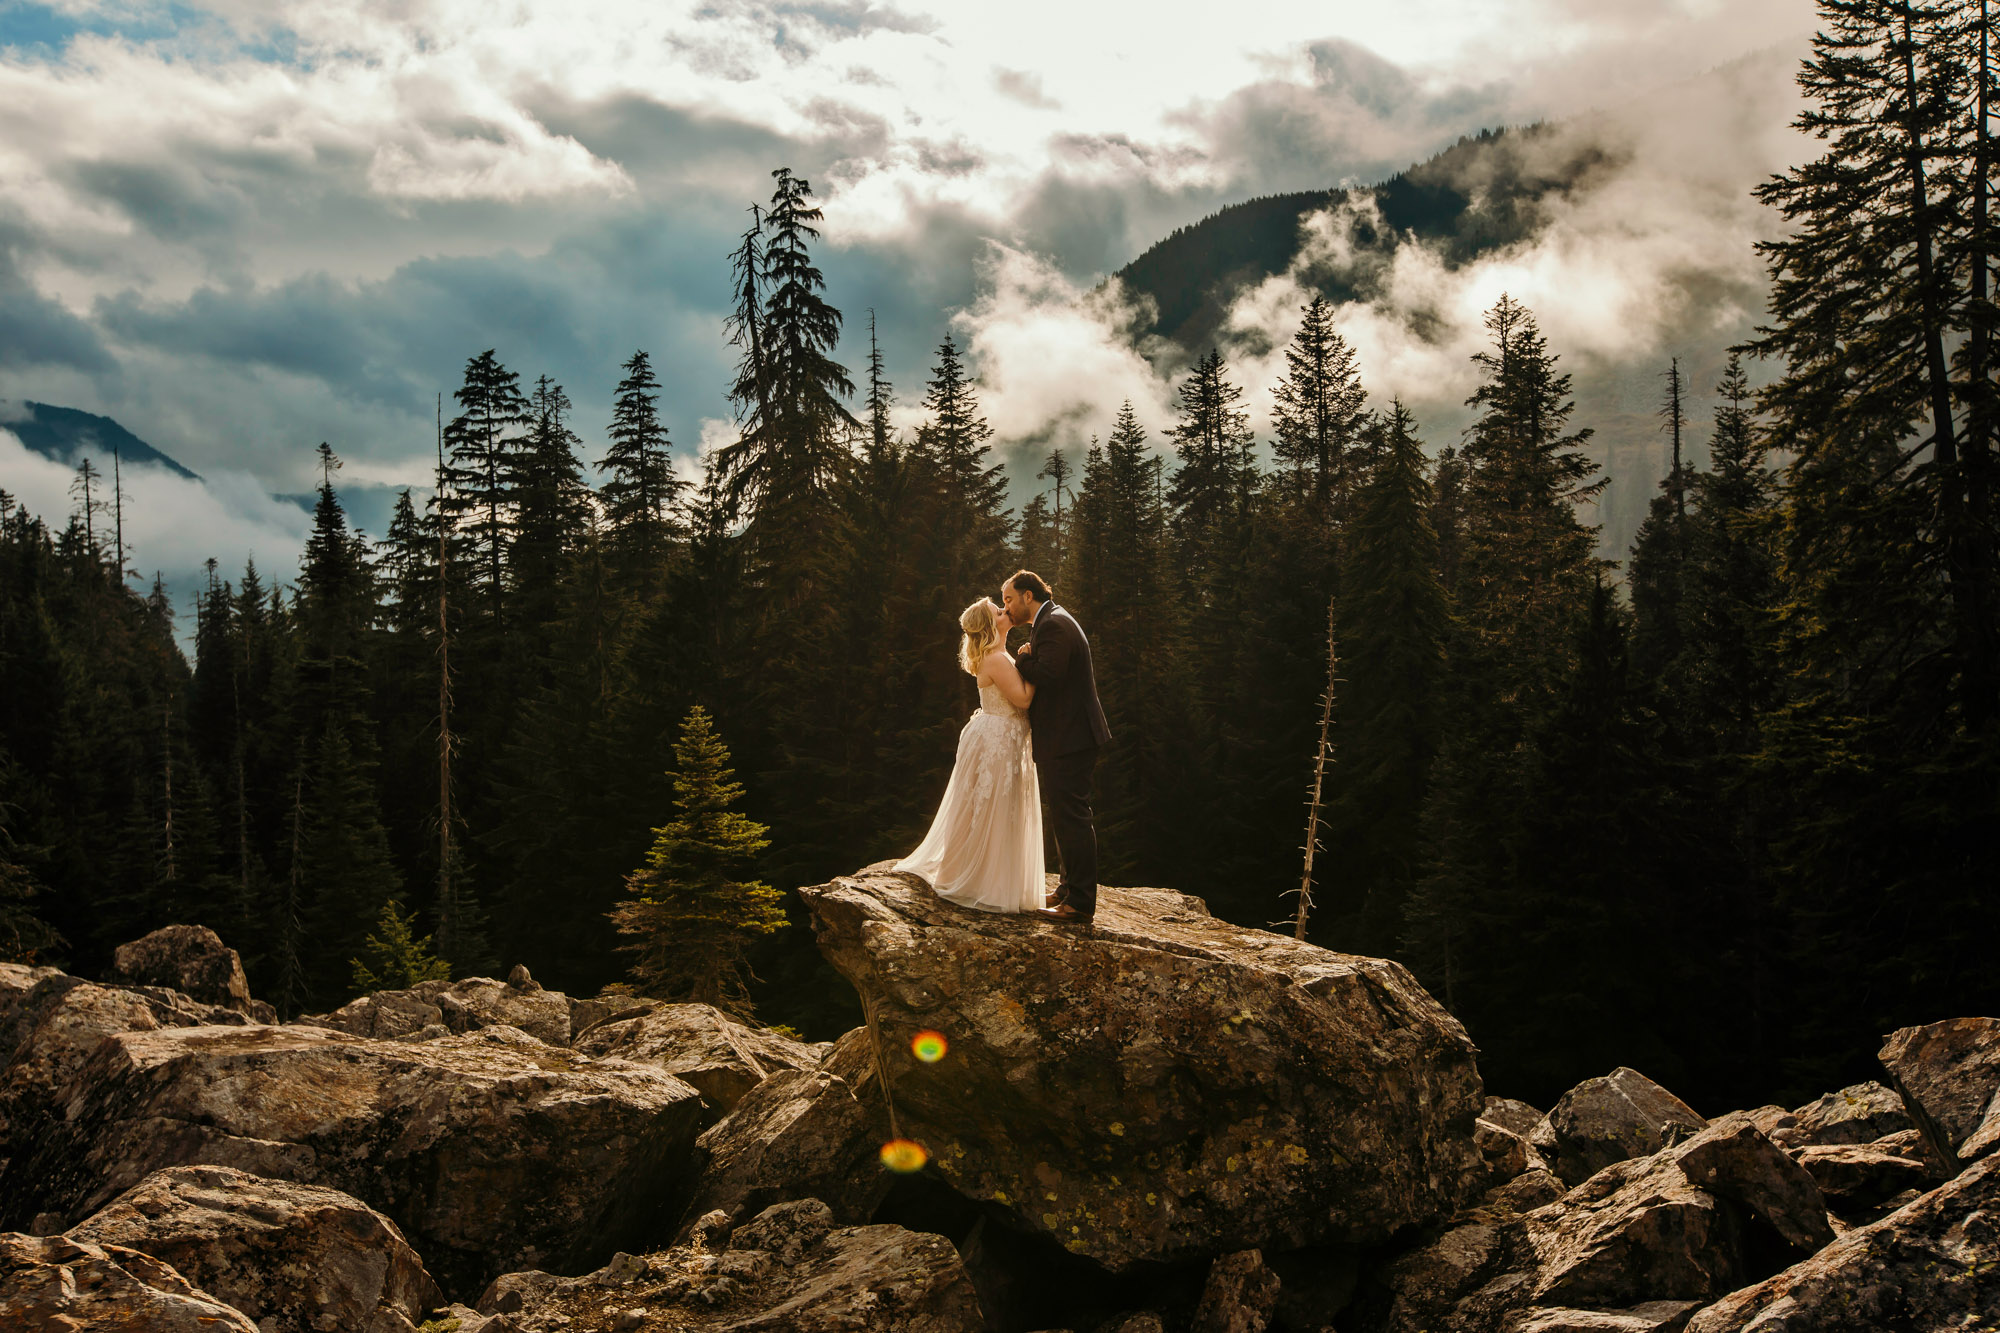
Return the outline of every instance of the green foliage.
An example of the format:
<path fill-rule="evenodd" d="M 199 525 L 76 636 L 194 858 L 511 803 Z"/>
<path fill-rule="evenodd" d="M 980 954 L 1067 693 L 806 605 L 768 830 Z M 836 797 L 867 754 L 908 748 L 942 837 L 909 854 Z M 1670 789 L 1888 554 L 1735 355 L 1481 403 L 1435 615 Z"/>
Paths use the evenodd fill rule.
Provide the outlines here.
<path fill-rule="evenodd" d="M 752 1012 L 746 960 L 750 940 L 779 930 L 787 923 L 778 892 L 750 877 L 756 856 L 768 846 L 767 827 L 733 809 L 744 791 L 733 779 L 727 748 L 715 733 L 707 711 L 697 706 L 688 713 L 675 748 L 674 797 L 678 818 L 658 828 L 644 867 L 625 877 L 627 896 L 610 914 L 619 932 L 634 939 L 620 948 L 634 955 L 632 974 L 637 985 L 648 994 L 715 1005 L 745 1016 Z"/>
<path fill-rule="evenodd" d="M 363 955 L 351 960 L 353 984 L 361 992 L 408 988 L 426 980 L 450 980 L 451 966 L 433 952 L 431 936 L 417 937 L 414 913 L 406 913 L 397 899 L 385 900 L 374 932 L 365 937 Z"/>

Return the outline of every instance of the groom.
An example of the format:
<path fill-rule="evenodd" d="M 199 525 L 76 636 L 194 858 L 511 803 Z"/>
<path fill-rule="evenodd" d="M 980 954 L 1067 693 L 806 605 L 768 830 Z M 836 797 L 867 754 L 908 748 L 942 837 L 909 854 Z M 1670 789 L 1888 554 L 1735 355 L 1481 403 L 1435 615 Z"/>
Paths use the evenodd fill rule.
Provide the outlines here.
<path fill-rule="evenodd" d="M 1032 626 L 1030 640 L 1020 651 L 1016 663 L 1023 680 L 1036 688 L 1029 710 L 1032 749 L 1041 793 L 1048 806 L 1062 874 L 1052 905 L 1038 914 L 1059 922 L 1087 925 L 1093 921 L 1096 904 L 1096 837 L 1089 790 L 1100 747 L 1111 738 L 1096 690 L 1089 645 L 1075 618 L 1052 602 L 1049 587 L 1039 575 L 1022 569 L 1003 582 L 1002 601 L 1010 624 Z"/>

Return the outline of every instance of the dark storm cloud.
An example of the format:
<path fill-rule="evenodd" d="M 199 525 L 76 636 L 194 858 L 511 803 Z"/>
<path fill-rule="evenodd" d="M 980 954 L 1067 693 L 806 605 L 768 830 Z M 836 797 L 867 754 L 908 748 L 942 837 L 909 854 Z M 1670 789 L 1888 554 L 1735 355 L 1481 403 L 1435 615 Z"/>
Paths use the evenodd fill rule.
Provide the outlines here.
<path fill-rule="evenodd" d="M 58 303 L 42 295 L 18 270 L 14 238 L 0 238 L 0 364 L 46 367 L 63 366 L 90 373 L 116 373 L 116 365 L 102 345 L 94 328 Z"/>

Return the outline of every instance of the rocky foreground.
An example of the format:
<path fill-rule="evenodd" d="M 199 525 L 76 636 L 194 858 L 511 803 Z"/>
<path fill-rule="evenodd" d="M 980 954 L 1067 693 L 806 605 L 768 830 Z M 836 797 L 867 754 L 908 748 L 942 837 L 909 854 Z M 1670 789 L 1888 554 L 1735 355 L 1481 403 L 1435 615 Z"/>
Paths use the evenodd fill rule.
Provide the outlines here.
<path fill-rule="evenodd" d="M 248 992 L 237 957 L 202 927 L 174 926 L 118 950 L 113 975 L 95 983 L 45 968 L 0 967 L 0 1328 L 521 1333 L 693 1330 L 1148 1333 L 1643 1333 L 2000 1328 L 2000 1019 L 1960 1017 L 1887 1036 L 1882 1078 L 1808 1103 L 1705 1117 L 1633 1069 L 1575 1087 L 1547 1112 L 1483 1093 L 1467 1035 L 1398 964 L 1326 951 L 1212 919 L 1198 900 L 1157 890 L 1105 890 L 1092 932 L 944 905 L 915 880 L 877 867 L 806 891 L 823 952 L 860 994 L 870 1022 L 832 1044 L 805 1044 L 699 1006 L 545 991 L 524 971 L 374 994 L 283 1026 Z"/>

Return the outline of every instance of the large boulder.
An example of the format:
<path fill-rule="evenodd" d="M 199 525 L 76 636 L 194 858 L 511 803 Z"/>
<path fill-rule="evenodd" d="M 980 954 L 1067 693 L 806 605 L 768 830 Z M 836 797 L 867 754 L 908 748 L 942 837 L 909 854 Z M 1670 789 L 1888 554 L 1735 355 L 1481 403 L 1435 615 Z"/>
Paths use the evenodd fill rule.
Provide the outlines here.
<path fill-rule="evenodd" d="M 442 1293 L 394 1223 L 352 1197 L 332 1189 L 267 1178 L 224 1167 L 184 1166 L 157 1171 L 67 1234 L 70 1241 L 140 1251 L 170 1265 L 190 1282 L 257 1321 L 266 1333 L 315 1333 L 328 1327 L 362 1333 L 409 1333 L 442 1298 Z"/>
<path fill-rule="evenodd" d="M 330 1014 L 305 1017 L 300 1021 L 362 1036 L 403 1039 L 428 1038 L 435 1027 L 461 1034 L 495 1026 L 513 1027 L 554 1046 L 567 1046 L 571 1038 L 571 1002 L 565 994 L 544 989 L 521 967 L 509 981 L 480 977 L 425 982 L 409 989 L 374 992 L 358 997 Z"/>
<path fill-rule="evenodd" d="M 1753 1286 L 1733 1292 L 1698 1312 L 1688 1324 L 1688 1333 L 1813 1333 L 1839 1329 L 1952 1330 L 2000 1327 L 2000 1156 L 1993 1156 L 1881 1220 L 1852 1230 L 1815 1255 Z"/>
<path fill-rule="evenodd" d="M 170 925 L 115 949 L 111 981 L 176 990 L 201 1003 L 229 1008 L 259 1022 L 274 1022 L 276 1015 L 270 1005 L 252 998 L 239 955 L 224 944 L 214 931 L 199 925 Z"/>
<path fill-rule="evenodd" d="M 670 1224 L 703 1108 L 694 1090 L 656 1069 L 577 1056 L 505 1027 L 418 1044 L 372 1041 L 316 1027 L 176 1028 L 121 1033 L 103 1040 L 64 1090 L 64 1115 L 0 1174 L 0 1222 L 35 1221 L 44 1232 L 74 1225 L 155 1170 L 180 1163 L 218 1165 L 343 1190 L 394 1218 L 448 1290 L 466 1290 L 504 1268 L 530 1263 L 581 1268 Z"/>
<path fill-rule="evenodd" d="M 703 1133 L 697 1143 L 699 1174 L 687 1216 L 693 1218 L 721 1212 L 731 1224 L 741 1223 L 775 1203 L 809 1197 L 824 1201 L 838 1225 L 868 1223 L 889 1191 L 892 1179 L 879 1164 L 878 1153 L 890 1134 L 866 1028 L 845 1035 L 813 1069 L 774 1072 L 742 1097 L 727 1117 Z"/>
<path fill-rule="evenodd" d="M 721 1113 L 732 1111 L 744 1095 L 770 1075 L 785 1070 L 808 1070 L 817 1066 L 831 1047 L 827 1044 L 805 1044 L 765 1029 L 748 1026 L 704 1003 L 661 1004 L 630 1015 L 598 1022 L 576 1040 L 575 1048 L 587 1054 L 629 1060 L 661 1068 L 693 1086 Z"/>
<path fill-rule="evenodd" d="M 192 1285 L 170 1266 L 137 1251 L 78 1242 L 62 1237 L 36 1237 L 15 1233 L 0 1233 L 0 1328 L 28 1333 L 69 1333 L 83 1329 L 95 1333 L 262 1333 L 246 1315 Z"/>
<path fill-rule="evenodd" d="M 507 1274 L 490 1285 L 476 1304 L 481 1315 L 504 1317 L 518 1327 L 608 1329 L 670 1328 L 690 1333 L 985 1333 L 977 1295 L 949 1240 L 886 1224 L 837 1230 L 830 1212 L 816 1199 L 775 1205 L 727 1236 L 726 1246 L 691 1244 L 641 1257 L 623 1253 L 601 1271 L 573 1279 L 537 1272 Z"/>
<path fill-rule="evenodd" d="M 1220 1256 L 1212 1263 L 1190 1327 L 1192 1333 L 1264 1333 L 1276 1310 L 1281 1283 L 1277 1274 L 1266 1264 L 1260 1251 L 1248 1250 Z"/>
<path fill-rule="evenodd" d="M 1329 952 L 1283 936 L 1213 920 L 1199 900 L 1159 890 L 1103 889 L 1094 929 L 1061 928 L 1031 917 L 979 913 L 944 902 L 917 877 L 877 868 L 801 891 L 815 919 L 821 951 L 859 992 L 878 1025 L 892 1102 L 903 1134 L 923 1144 L 940 1176 L 963 1196 L 1003 1209 L 1012 1222 L 1111 1268 L 1246 1249 L 1373 1241 L 1450 1212 L 1480 1166 L 1471 1128 L 1484 1100 L 1466 1032 L 1396 963 Z M 927 1029 L 944 1034 L 949 1053 L 933 1064 L 913 1054 L 912 1039 Z"/>
<path fill-rule="evenodd" d="M 1482 1208 L 1389 1268 L 1388 1333 L 1448 1328 L 1458 1333 L 1512 1333 L 1521 1327 L 1589 1326 L 1583 1312 L 1605 1315 L 1602 1328 L 1669 1326 L 1706 1301 L 1770 1271 L 1769 1255 L 1801 1259 L 1834 1239 L 1812 1177 L 1761 1134 L 1752 1118 L 1741 1113 L 1719 1119 L 1685 1143 L 1646 1157 L 1613 1163 L 1555 1201 L 1511 1217 L 1493 1208 Z"/>
<path fill-rule="evenodd" d="M 1913 1119 L 1928 1135 L 1933 1125 L 1940 1140 L 1937 1147 L 1966 1162 L 1985 1155 L 2000 1144 L 2000 1018 L 1961 1018 L 1899 1030 L 1886 1037 L 1878 1056 L 1904 1096 Z"/>
<path fill-rule="evenodd" d="M 237 1010 L 200 1003 L 176 991 L 152 986 L 99 986 L 48 968 L 0 967 L 0 1182 L 6 1181 L 9 1160 L 41 1139 L 65 1118 L 61 1091 L 107 1039 L 119 1033 L 213 1024 L 245 1025 L 248 1020 Z"/>
<path fill-rule="evenodd" d="M 1872 1210 L 1910 1189 L 1924 1190 L 1932 1183 L 1930 1170 L 1919 1158 L 1885 1150 L 1875 1144 L 1840 1144 L 1814 1145 L 1798 1151 L 1797 1159 L 1818 1185 L 1829 1206 L 1846 1219 Z"/>
<path fill-rule="evenodd" d="M 1788 1149 L 1840 1144 L 1865 1144 L 1912 1127 L 1898 1093 L 1877 1082 L 1867 1082 L 1829 1093 L 1793 1112 L 1793 1123 L 1774 1132 L 1772 1138 Z"/>
<path fill-rule="evenodd" d="M 1573 1186 L 1613 1163 L 1650 1155 L 1701 1130 L 1708 1122 L 1666 1089 L 1635 1070 L 1622 1067 L 1603 1077 L 1590 1079 L 1567 1092 L 1551 1110 L 1544 1124 L 1530 1138 L 1552 1170 Z"/>

